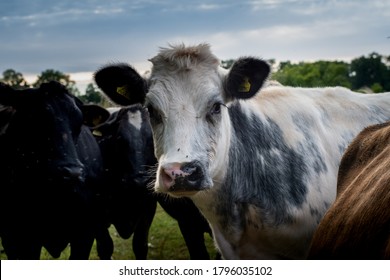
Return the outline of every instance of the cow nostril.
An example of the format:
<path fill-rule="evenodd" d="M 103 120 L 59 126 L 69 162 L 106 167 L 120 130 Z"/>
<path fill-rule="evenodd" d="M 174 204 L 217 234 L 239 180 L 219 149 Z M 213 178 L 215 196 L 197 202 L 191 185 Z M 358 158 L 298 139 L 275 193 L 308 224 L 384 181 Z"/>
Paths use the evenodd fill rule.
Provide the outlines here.
<path fill-rule="evenodd" d="M 59 170 L 62 175 L 64 179 L 81 179 L 83 173 L 83 169 L 80 167 L 63 167 Z"/>
<path fill-rule="evenodd" d="M 185 173 L 189 175 L 189 176 L 196 172 L 198 168 L 199 167 L 193 166 L 188 166 L 184 165 L 181 170 Z"/>
<path fill-rule="evenodd" d="M 182 168 L 183 172 L 185 172 L 187 176 L 186 175 L 186 179 L 190 182 L 197 182 L 202 179 L 203 175 L 202 169 L 199 165 L 199 164 L 191 162 L 191 163 L 184 164 Z"/>
<path fill-rule="evenodd" d="M 201 174 L 203 174 L 200 168 L 198 167 L 192 167 L 190 171 L 192 172 L 186 172 L 190 175 L 187 176 L 187 180 L 191 182 L 195 182 L 201 179 L 203 175 Z"/>

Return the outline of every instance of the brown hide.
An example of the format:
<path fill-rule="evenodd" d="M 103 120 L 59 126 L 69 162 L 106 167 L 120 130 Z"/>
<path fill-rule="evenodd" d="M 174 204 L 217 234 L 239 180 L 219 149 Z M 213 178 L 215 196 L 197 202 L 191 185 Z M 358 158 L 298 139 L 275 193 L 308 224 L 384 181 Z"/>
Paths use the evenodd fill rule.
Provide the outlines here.
<path fill-rule="evenodd" d="M 390 122 L 383 124 L 371 126 L 362 131 L 349 146 L 341 161 L 338 177 L 337 199 L 327 212 L 320 224 L 313 238 L 309 255 L 309 259 L 390 259 Z"/>

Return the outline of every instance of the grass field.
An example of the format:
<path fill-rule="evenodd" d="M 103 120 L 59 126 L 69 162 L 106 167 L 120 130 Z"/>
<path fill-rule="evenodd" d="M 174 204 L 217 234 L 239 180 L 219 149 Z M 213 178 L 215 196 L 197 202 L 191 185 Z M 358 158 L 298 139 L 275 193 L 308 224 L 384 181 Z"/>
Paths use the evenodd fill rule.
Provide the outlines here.
<path fill-rule="evenodd" d="M 173 260 L 184 260 L 189 259 L 189 254 L 183 238 L 180 232 L 177 222 L 166 214 L 161 207 L 158 207 L 149 235 L 149 243 L 150 243 L 148 255 L 148 259 L 153 260 Z M 116 232 L 115 228 L 111 227 L 110 232 L 114 242 L 114 249 L 113 260 L 122 260 L 135 259 L 132 249 L 132 238 L 125 240 L 120 238 Z M 214 259 L 216 255 L 216 251 L 211 238 L 208 234 L 205 234 L 206 244 L 211 258 Z M 90 259 L 99 259 L 97 255 L 95 244 L 91 252 Z M 41 259 L 54 259 L 44 250 L 42 250 Z M 69 249 L 66 249 L 61 255 L 60 259 L 68 259 L 69 255 Z M 7 259 L 5 254 L 1 253 L 0 259 Z"/>

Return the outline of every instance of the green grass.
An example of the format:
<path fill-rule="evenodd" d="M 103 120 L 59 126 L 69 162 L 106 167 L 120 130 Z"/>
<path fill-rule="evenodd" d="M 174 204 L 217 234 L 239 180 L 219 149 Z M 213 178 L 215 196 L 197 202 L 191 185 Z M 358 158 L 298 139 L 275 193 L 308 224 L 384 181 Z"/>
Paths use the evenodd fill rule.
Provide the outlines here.
<path fill-rule="evenodd" d="M 148 259 L 153 260 L 167 260 L 171 259 L 176 260 L 185 260 L 189 259 L 189 254 L 183 238 L 181 234 L 176 220 L 167 215 L 159 205 L 149 233 L 149 245 Z M 132 238 L 125 240 L 118 235 L 114 227 L 110 227 L 110 233 L 114 243 L 114 249 L 113 260 L 124 260 L 135 259 L 132 249 Z M 216 257 L 216 251 L 211 237 L 207 234 L 205 234 L 206 245 L 212 259 Z M 94 245 L 91 252 L 90 259 L 94 260 L 99 259 L 97 255 L 95 244 Z M 41 255 L 41 259 L 53 259 L 44 248 Z M 69 248 L 67 248 L 61 255 L 59 259 L 68 259 L 69 255 Z M 7 259 L 5 254 L 1 253 L 0 259 Z"/>

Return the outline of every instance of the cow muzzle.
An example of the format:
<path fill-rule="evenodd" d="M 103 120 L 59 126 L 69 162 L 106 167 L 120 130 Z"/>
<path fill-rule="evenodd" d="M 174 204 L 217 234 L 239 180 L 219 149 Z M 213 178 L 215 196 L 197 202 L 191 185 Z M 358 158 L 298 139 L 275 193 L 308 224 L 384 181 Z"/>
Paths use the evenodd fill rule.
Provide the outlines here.
<path fill-rule="evenodd" d="M 174 196 L 190 196 L 200 191 L 208 189 L 212 187 L 212 182 L 211 178 L 207 174 L 204 167 L 201 163 L 197 161 L 181 163 L 169 163 L 161 165 L 158 180 L 159 184 L 158 191 L 165 192 Z"/>
<path fill-rule="evenodd" d="M 59 181 L 67 182 L 71 183 L 72 182 L 84 182 L 85 178 L 84 170 L 84 166 L 80 165 L 81 166 L 77 165 L 74 166 L 71 165 L 67 166 L 57 166 L 54 170 L 53 174 L 55 179 Z"/>

